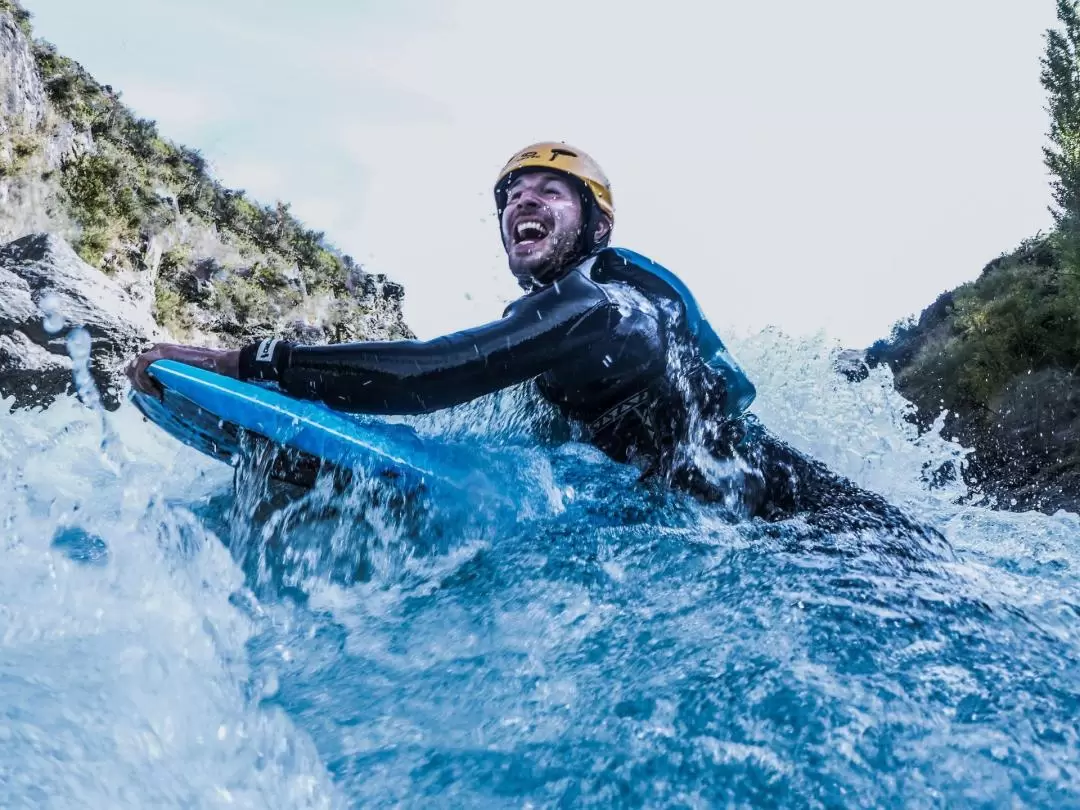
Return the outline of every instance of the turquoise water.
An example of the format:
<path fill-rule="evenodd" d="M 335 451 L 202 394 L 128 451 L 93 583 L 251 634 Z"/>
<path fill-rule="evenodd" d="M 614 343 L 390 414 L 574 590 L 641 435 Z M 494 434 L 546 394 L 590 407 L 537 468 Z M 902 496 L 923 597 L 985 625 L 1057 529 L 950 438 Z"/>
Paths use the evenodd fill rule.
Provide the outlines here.
<path fill-rule="evenodd" d="M 68 399 L 41 413 L 0 414 L 0 505 L 5 563 L 0 569 L 0 785 L 9 807 L 982 807 L 1080 806 L 1077 712 L 1080 701 L 1078 517 L 1007 513 L 953 504 L 962 486 L 930 487 L 932 472 L 962 459 L 963 451 L 935 433 L 918 438 L 884 370 L 855 386 L 829 372 L 830 346 L 766 332 L 734 344 L 762 394 L 754 410 L 775 432 L 939 527 L 950 546 L 895 548 L 870 535 L 813 537 L 796 521 L 776 527 L 736 522 L 683 496 L 641 487 L 632 474 L 579 444 L 551 442 L 537 408 L 518 392 L 413 423 L 418 430 L 487 446 L 485 497 L 404 504 L 376 483 L 364 482 L 342 499 L 325 490 L 269 502 L 257 475 L 241 474 L 237 492 L 229 468 L 204 459 L 143 423 L 130 405 L 104 417 Z"/>

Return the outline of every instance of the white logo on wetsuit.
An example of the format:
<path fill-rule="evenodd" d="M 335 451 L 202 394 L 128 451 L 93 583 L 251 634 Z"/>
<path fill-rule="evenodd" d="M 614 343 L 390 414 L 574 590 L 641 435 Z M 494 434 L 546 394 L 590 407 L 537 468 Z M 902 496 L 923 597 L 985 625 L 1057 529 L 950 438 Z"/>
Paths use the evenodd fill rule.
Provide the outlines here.
<path fill-rule="evenodd" d="M 274 351 L 280 340 L 276 338 L 274 339 L 264 339 L 259 346 L 254 361 L 266 363 L 272 362 Z"/>

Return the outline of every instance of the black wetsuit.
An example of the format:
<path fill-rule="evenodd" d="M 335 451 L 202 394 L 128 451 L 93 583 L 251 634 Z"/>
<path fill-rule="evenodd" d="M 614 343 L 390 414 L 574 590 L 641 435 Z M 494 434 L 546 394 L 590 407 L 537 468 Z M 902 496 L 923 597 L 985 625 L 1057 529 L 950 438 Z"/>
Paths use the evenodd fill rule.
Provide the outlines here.
<path fill-rule="evenodd" d="M 753 417 L 741 415 L 754 392 L 703 318 L 685 287 L 662 268 L 629 251 L 609 248 L 512 303 L 499 321 L 427 341 L 366 342 L 308 347 L 270 340 L 246 348 L 241 355 L 241 379 L 273 382 L 294 397 L 320 400 L 337 409 L 366 413 L 413 414 L 443 409 L 533 379 L 541 395 L 586 431 L 590 441 L 613 459 L 639 465 L 645 478 L 658 477 L 708 500 L 721 501 L 742 514 L 775 520 L 803 513 L 830 530 L 845 528 L 910 529 L 913 525 L 899 510 L 773 437 Z M 723 464 L 736 458 L 745 464 Z"/>

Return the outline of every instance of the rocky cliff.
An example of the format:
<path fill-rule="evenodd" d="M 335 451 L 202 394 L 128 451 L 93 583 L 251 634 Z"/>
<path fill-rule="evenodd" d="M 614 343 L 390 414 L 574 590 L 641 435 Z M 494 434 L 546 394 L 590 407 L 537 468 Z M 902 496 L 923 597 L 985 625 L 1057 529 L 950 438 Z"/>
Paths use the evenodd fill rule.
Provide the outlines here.
<path fill-rule="evenodd" d="M 17 240 L 0 248 L 0 397 L 14 397 L 20 405 L 45 405 L 70 387 L 75 376 L 67 340 L 71 328 L 81 329 L 89 336 L 93 377 L 108 404 L 118 402 L 117 370 L 150 339 L 162 335 L 147 310 L 134 302 L 117 283 L 82 261 L 65 241 L 47 234 L 34 234 Z"/>
<path fill-rule="evenodd" d="M 966 476 L 979 496 L 1009 510 L 1080 511 L 1080 282 L 1056 235 L 1036 237 L 988 264 L 976 280 L 943 294 L 917 318 L 896 327 L 889 339 L 878 341 L 863 354 L 868 365 L 887 363 L 894 372 L 897 390 L 917 405 L 920 418 L 926 425 L 946 410 L 945 430 L 974 450 Z M 847 375 L 857 377 L 859 369 L 848 360 Z"/>
<path fill-rule="evenodd" d="M 123 357 L 156 337 L 208 345 L 235 346 L 272 332 L 306 342 L 412 337 L 400 314 L 403 289 L 383 276 L 370 274 L 292 216 L 286 204 L 262 205 L 216 181 L 198 151 L 168 142 L 151 121 L 140 119 L 122 104 L 119 92 L 98 82 L 48 43 L 31 38 L 30 15 L 12 0 L 0 0 L 0 242 L 11 243 L 0 250 L 0 396 L 14 396 L 16 405 L 44 404 L 70 384 L 69 363 L 60 341 L 39 326 L 48 316 L 41 301 L 68 308 L 62 315 L 73 326 L 83 317 L 93 338 L 93 364 L 98 381 L 113 380 Z"/>
<path fill-rule="evenodd" d="M 841 356 L 838 367 L 852 380 L 866 374 L 866 365 L 886 363 L 893 369 L 897 389 L 918 406 L 918 418 L 927 424 L 946 411 L 945 429 L 974 451 L 965 475 L 979 497 L 1006 509 L 1080 512 L 1080 1 L 1056 0 L 1058 26 L 1047 30 L 1039 80 L 1046 92 L 1049 123 L 1043 157 L 1048 174 L 1054 230 L 1049 234 L 1040 234 L 989 263 L 976 279 L 942 295 L 917 318 L 898 325 L 888 339 L 879 341 L 859 356 Z"/>

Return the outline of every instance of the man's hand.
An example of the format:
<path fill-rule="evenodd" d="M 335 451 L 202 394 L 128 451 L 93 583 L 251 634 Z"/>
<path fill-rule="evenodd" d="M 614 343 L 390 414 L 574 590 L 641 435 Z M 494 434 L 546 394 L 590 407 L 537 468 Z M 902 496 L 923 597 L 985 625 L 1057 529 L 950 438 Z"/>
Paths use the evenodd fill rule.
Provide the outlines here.
<path fill-rule="evenodd" d="M 126 372 L 135 390 L 160 398 L 163 392 L 158 384 L 148 373 L 149 366 L 158 360 L 167 359 L 194 366 L 230 377 L 238 377 L 240 350 L 222 350 L 162 343 L 154 346 L 134 359 L 127 367 Z"/>

